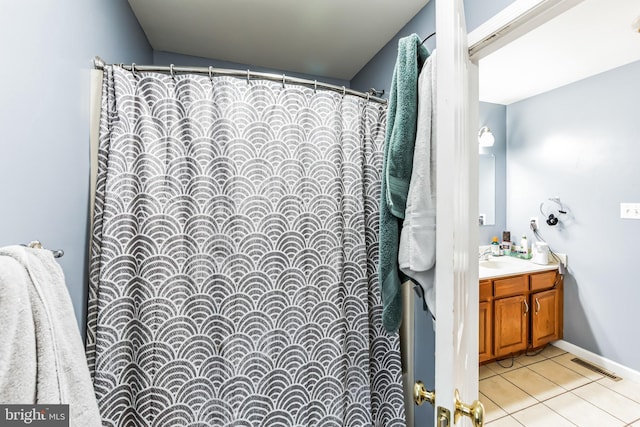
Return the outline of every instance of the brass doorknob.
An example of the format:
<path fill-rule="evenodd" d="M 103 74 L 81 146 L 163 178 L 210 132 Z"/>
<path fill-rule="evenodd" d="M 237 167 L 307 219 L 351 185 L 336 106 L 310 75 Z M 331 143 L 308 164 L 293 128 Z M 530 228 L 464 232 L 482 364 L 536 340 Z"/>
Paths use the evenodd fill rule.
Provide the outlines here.
<path fill-rule="evenodd" d="M 428 391 L 422 381 L 416 381 L 414 385 L 414 400 L 416 405 L 421 406 L 424 402 L 428 402 L 433 405 L 435 401 L 435 392 Z"/>
<path fill-rule="evenodd" d="M 455 405 L 454 422 L 456 425 L 461 415 L 467 416 L 471 418 L 474 427 L 482 427 L 484 424 L 484 407 L 480 401 L 476 400 L 470 405 L 466 405 L 460 401 L 460 396 L 459 392 L 456 388 L 455 393 Z"/>

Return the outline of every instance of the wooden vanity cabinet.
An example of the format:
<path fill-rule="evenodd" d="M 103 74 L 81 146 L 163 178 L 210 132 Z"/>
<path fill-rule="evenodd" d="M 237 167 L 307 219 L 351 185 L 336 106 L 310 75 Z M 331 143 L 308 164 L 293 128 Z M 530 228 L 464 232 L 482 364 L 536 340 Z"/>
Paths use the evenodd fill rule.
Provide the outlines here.
<path fill-rule="evenodd" d="M 493 359 L 493 319 L 492 284 L 490 280 L 480 281 L 479 302 L 479 361 L 482 362 Z"/>
<path fill-rule="evenodd" d="M 493 280 L 494 312 L 494 357 L 500 357 L 527 349 L 528 333 L 529 306 L 528 302 L 529 280 L 529 275 L 517 275 Z"/>
<path fill-rule="evenodd" d="M 494 357 L 500 357 L 526 350 L 528 338 L 528 312 L 526 295 L 518 295 L 518 296 L 496 299 L 494 303 L 495 316 L 494 321 L 494 330 L 495 334 L 494 339 Z"/>
<path fill-rule="evenodd" d="M 563 324 L 563 286 L 562 279 L 555 271 L 550 273 L 542 273 L 532 276 L 531 313 L 531 346 L 535 348 L 562 338 Z M 534 279 L 544 282 L 546 285 L 540 287 L 548 289 L 542 291 L 534 292 Z"/>
<path fill-rule="evenodd" d="M 562 338 L 563 319 L 562 314 L 563 303 L 562 290 L 562 278 L 556 270 L 526 274 L 480 281 L 479 359 L 481 363 L 523 351 L 529 348 L 535 348 Z"/>

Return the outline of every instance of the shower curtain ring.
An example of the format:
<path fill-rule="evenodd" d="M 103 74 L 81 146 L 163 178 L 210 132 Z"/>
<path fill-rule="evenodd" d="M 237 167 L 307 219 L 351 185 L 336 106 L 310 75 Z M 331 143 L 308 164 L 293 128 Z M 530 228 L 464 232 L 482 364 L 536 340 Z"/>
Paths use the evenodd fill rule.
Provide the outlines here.
<path fill-rule="evenodd" d="M 131 70 L 133 75 L 136 76 L 137 76 L 137 73 L 135 68 L 136 64 L 134 63 L 132 63 L 131 66 Z"/>
<path fill-rule="evenodd" d="M 247 69 L 247 84 L 251 83 L 250 82 L 250 71 L 251 70 Z"/>
<path fill-rule="evenodd" d="M 212 79 L 213 79 L 213 67 L 211 66 L 209 66 L 209 78 Z"/>
<path fill-rule="evenodd" d="M 170 74 L 172 78 L 175 78 L 174 65 L 175 64 L 170 64 Z"/>
<path fill-rule="evenodd" d="M 317 80 L 314 80 L 314 94 L 317 93 Z"/>
<path fill-rule="evenodd" d="M 346 90 L 345 86 L 342 86 L 342 96 L 344 97 L 346 94 Z"/>
<path fill-rule="evenodd" d="M 284 73 L 282 76 L 282 86 L 284 90 L 285 87 L 285 85 L 286 81 L 285 83 L 286 76 Z"/>
<path fill-rule="evenodd" d="M 367 96 L 366 101 L 369 102 L 371 94 L 368 92 L 367 91 Z"/>

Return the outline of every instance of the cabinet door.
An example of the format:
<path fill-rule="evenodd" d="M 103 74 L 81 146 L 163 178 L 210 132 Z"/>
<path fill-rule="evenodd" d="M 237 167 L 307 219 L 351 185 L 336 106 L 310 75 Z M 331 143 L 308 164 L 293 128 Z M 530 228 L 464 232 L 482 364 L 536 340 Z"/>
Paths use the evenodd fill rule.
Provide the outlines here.
<path fill-rule="evenodd" d="M 507 298 L 497 299 L 494 302 L 494 319 L 495 325 L 494 330 L 495 334 L 494 339 L 494 356 L 499 357 L 527 349 L 527 344 L 529 305 L 527 301 L 527 297 L 525 294 Z"/>
<path fill-rule="evenodd" d="M 479 363 L 493 358 L 492 338 L 493 336 L 493 322 L 492 303 L 488 301 L 479 302 Z"/>
<path fill-rule="evenodd" d="M 547 291 L 535 293 L 531 295 L 532 317 L 532 347 L 538 347 L 561 338 L 562 331 L 561 324 L 561 308 L 560 304 L 561 298 L 560 289 L 555 288 Z"/>

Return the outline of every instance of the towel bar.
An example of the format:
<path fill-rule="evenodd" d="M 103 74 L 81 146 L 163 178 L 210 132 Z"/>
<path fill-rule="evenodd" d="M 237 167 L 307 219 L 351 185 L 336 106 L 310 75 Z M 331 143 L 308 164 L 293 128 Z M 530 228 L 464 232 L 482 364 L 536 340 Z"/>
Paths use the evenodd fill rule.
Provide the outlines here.
<path fill-rule="evenodd" d="M 41 242 L 36 240 L 22 246 L 28 246 L 26 247 L 41 249 L 45 249 L 41 243 Z M 60 249 L 56 250 L 50 250 L 53 254 L 54 258 L 59 258 L 63 256 L 64 255 L 64 251 Z"/>

